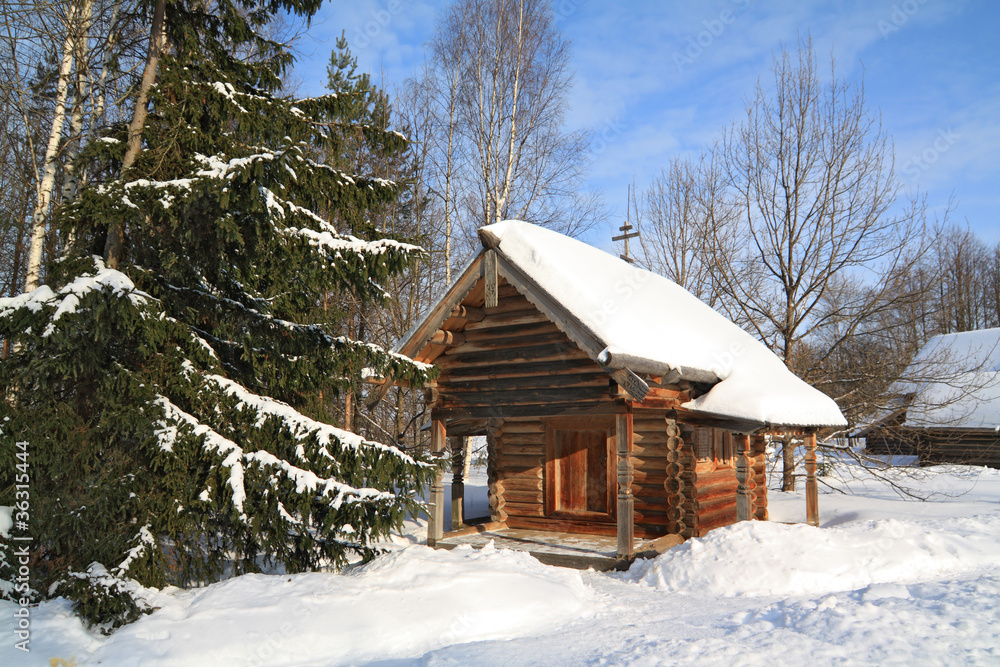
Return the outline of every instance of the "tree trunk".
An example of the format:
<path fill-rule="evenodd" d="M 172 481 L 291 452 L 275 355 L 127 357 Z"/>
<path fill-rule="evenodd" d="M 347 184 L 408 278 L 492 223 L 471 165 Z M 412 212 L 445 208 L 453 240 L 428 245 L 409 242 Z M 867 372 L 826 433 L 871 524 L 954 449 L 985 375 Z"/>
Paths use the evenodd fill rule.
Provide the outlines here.
<path fill-rule="evenodd" d="M 132 119 L 129 126 L 128 144 L 121 168 L 121 175 L 125 174 L 135 161 L 141 149 L 142 133 L 148 112 L 149 93 L 155 81 L 160 56 L 166 45 L 164 27 L 165 0 L 157 0 L 154 9 L 147 60 L 144 70 Z M 105 263 L 109 268 L 117 269 L 121 260 L 123 249 L 124 232 L 121 221 L 116 221 L 109 227 L 104 252 Z"/>
<path fill-rule="evenodd" d="M 465 436 L 463 445 L 464 449 L 464 463 L 463 478 L 467 481 L 469 477 L 471 468 L 473 447 L 472 449 L 473 437 L 469 436 Z"/>
<path fill-rule="evenodd" d="M 794 492 L 795 488 L 795 481 L 794 472 L 795 460 L 794 456 L 795 442 L 794 438 L 789 435 L 784 435 L 782 439 L 782 462 L 783 466 L 781 491 Z"/>
<path fill-rule="evenodd" d="M 66 102 L 74 58 L 76 15 L 74 5 L 70 4 L 67 9 L 66 32 L 56 89 L 54 114 L 48 143 L 38 184 L 36 203 L 32 217 L 32 228 L 27 263 L 27 270 L 24 292 L 30 292 L 40 284 L 41 263 L 46 233 L 46 220 L 48 215 L 57 168 L 57 158 L 66 116 Z M 85 3 L 80 12 L 89 11 L 89 3 Z"/>

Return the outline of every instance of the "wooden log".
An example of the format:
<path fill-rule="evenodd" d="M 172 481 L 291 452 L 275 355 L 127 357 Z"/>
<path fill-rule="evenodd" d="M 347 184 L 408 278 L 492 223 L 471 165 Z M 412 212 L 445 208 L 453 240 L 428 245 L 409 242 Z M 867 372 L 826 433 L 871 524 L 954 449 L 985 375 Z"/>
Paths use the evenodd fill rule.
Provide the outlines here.
<path fill-rule="evenodd" d="M 538 431 L 508 431 L 504 430 L 499 436 L 503 441 L 503 446 L 535 446 L 544 448 L 545 438 L 544 432 Z"/>
<path fill-rule="evenodd" d="M 508 480 L 519 479 L 543 479 L 543 466 L 536 465 L 531 467 L 521 468 L 516 468 L 511 466 L 499 468 L 499 473 L 502 479 Z"/>
<path fill-rule="evenodd" d="M 644 543 L 637 549 L 636 558 L 654 558 L 670 549 L 683 543 L 684 539 L 680 536 L 675 534 L 670 534 Z"/>
<path fill-rule="evenodd" d="M 603 399 L 603 401 L 580 401 L 560 403 L 491 406 L 487 405 L 457 406 L 439 409 L 440 414 L 446 419 L 464 419 L 536 417 L 614 415 L 620 410 L 620 406 Z"/>
<path fill-rule="evenodd" d="M 468 322 L 479 322 L 483 320 L 485 316 L 485 311 L 479 308 L 468 307 L 464 305 L 460 304 L 452 309 L 450 317 Z"/>
<path fill-rule="evenodd" d="M 634 468 L 636 472 L 641 471 L 648 474 L 658 474 L 667 477 L 667 462 L 662 458 L 650 458 L 633 456 L 634 462 Z"/>
<path fill-rule="evenodd" d="M 732 514 L 735 522 L 736 503 L 736 499 L 729 499 L 729 502 L 715 504 L 709 507 L 699 507 L 698 515 L 700 523 L 706 521 L 710 521 L 720 515 L 727 515 Z"/>
<path fill-rule="evenodd" d="M 556 531 L 584 534 L 591 534 L 611 536 L 616 535 L 616 524 L 610 521 L 606 522 L 597 522 L 571 521 L 555 519 L 514 516 L 508 519 L 507 524 L 511 529 L 522 529 Z"/>
<path fill-rule="evenodd" d="M 631 458 L 633 447 L 632 435 L 633 431 L 632 414 L 630 409 L 624 414 L 617 415 L 615 422 L 615 436 L 617 455 L 617 473 L 618 491 L 617 514 L 617 557 L 622 558 L 632 558 L 634 551 L 634 502 L 631 487 L 634 477 L 633 462 Z"/>
<path fill-rule="evenodd" d="M 543 421 L 537 420 L 505 420 L 500 430 L 504 434 L 529 433 L 535 433 L 544 434 L 544 426 Z"/>
<path fill-rule="evenodd" d="M 651 384 L 646 398 L 658 398 L 675 402 L 679 399 L 683 399 L 683 401 L 689 400 L 687 392 L 680 389 L 675 385 L 667 386 L 658 386 Z M 648 407 L 645 401 L 643 401 L 643 407 Z"/>
<path fill-rule="evenodd" d="M 429 546 L 433 546 L 443 537 L 444 509 L 444 497 L 443 484 L 444 470 L 439 467 L 430 486 L 429 500 L 428 533 L 427 541 Z M 446 425 L 443 419 L 435 418 L 432 412 L 430 450 L 432 456 L 439 458 L 444 454 L 446 443 Z"/>
<path fill-rule="evenodd" d="M 457 394 L 462 393 L 472 393 L 488 391 L 511 390 L 515 391 L 592 386 L 603 390 L 607 378 L 597 373 L 589 372 L 587 373 L 551 373 L 543 375 L 513 376 L 506 376 L 501 378 L 472 380 L 454 380 L 449 378 L 439 381 L 438 386 L 444 391 Z"/>
<path fill-rule="evenodd" d="M 731 482 L 734 486 L 736 482 L 735 475 L 735 470 L 732 468 L 723 468 L 719 469 L 704 472 L 698 471 L 698 482 L 699 486 L 707 486 L 723 482 Z"/>
<path fill-rule="evenodd" d="M 644 459 L 658 459 L 666 460 L 668 452 L 664 443 L 648 443 L 645 439 L 637 436 L 634 442 L 634 453 L 636 457 L 640 457 Z"/>
<path fill-rule="evenodd" d="M 442 345 L 449 348 L 452 348 L 463 345 L 466 341 L 465 336 L 460 332 L 441 330 L 436 330 L 432 336 L 430 343 L 438 345 Z"/>
<path fill-rule="evenodd" d="M 814 526 L 819 526 L 818 491 L 818 486 L 816 476 L 816 433 L 808 433 L 805 438 L 805 452 L 804 463 L 806 471 L 806 487 L 805 491 L 806 499 L 806 515 L 808 524 Z"/>
<path fill-rule="evenodd" d="M 592 387 L 581 387 L 523 390 L 468 392 L 455 392 L 442 388 L 438 395 L 438 405 L 442 408 L 448 408 L 470 406 L 484 406 L 493 407 L 523 405 L 543 405 L 549 403 L 566 403 L 602 400 L 603 395 L 599 389 Z"/>
<path fill-rule="evenodd" d="M 501 277 L 501 278 L 498 284 L 498 295 L 500 299 L 503 299 L 522 296 L 522 295 L 515 286 L 511 284 Z"/>
<path fill-rule="evenodd" d="M 732 503 L 736 503 L 736 492 L 730 493 L 721 493 L 713 496 L 703 497 L 698 497 L 695 501 L 700 512 L 701 511 L 707 508 L 716 506 L 721 504 Z"/>
<path fill-rule="evenodd" d="M 701 521 L 698 526 L 698 536 L 704 536 L 711 530 L 736 523 L 735 506 L 730 514 L 721 514 L 709 520 Z"/>
<path fill-rule="evenodd" d="M 508 519 L 515 516 L 522 517 L 527 516 L 536 517 L 540 517 L 544 516 L 544 504 L 531 502 L 526 503 L 520 502 L 506 502 L 504 508 L 508 515 Z"/>
<path fill-rule="evenodd" d="M 538 478 L 511 477 L 504 479 L 504 494 L 508 491 L 523 492 L 537 492 L 541 493 L 543 490 L 543 480 Z"/>
<path fill-rule="evenodd" d="M 633 482 L 632 487 L 633 496 L 637 497 L 642 496 L 648 498 L 660 498 L 665 497 L 664 489 L 662 484 L 657 484 L 653 483 L 649 484 L 645 484 L 638 482 Z"/>
<path fill-rule="evenodd" d="M 465 439 L 461 437 L 448 437 L 451 452 L 452 468 L 451 499 L 451 530 L 456 530 L 464 525 L 464 479 Z"/>
<path fill-rule="evenodd" d="M 504 455 L 519 456 L 535 456 L 540 457 L 544 456 L 544 442 L 538 442 L 536 437 L 534 443 L 527 439 L 523 440 L 524 444 L 508 442 L 508 438 L 512 438 L 512 436 L 505 436 L 503 446 Z"/>
<path fill-rule="evenodd" d="M 499 290 L 498 282 L 497 255 L 495 250 L 488 250 L 484 253 L 483 270 L 483 274 L 485 289 L 485 301 L 484 306 L 487 310 L 491 308 L 495 308 L 498 304 Z"/>
<path fill-rule="evenodd" d="M 633 480 L 636 482 L 645 484 L 662 486 L 668 478 L 664 470 L 649 471 L 641 469 L 633 468 Z"/>
<path fill-rule="evenodd" d="M 461 355 L 465 356 L 475 353 L 486 353 L 504 350 L 511 350 L 537 347 L 544 344 L 561 344 L 568 347 L 571 343 L 562 332 L 556 331 L 548 333 L 533 335 L 525 335 L 483 338 L 475 341 L 469 341 L 463 334 L 461 347 L 450 346 L 444 353 L 446 357 L 452 355 Z"/>
<path fill-rule="evenodd" d="M 640 406 L 634 406 L 633 412 L 634 418 L 634 430 L 639 431 L 658 432 L 667 436 L 664 419 L 667 411 L 645 409 Z"/>
<path fill-rule="evenodd" d="M 688 398 L 676 398 L 660 397 L 647 395 L 642 400 L 641 405 L 648 408 L 667 409 L 674 409 L 679 407 L 681 403 L 686 402 Z"/>
<path fill-rule="evenodd" d="M 576 357 L 572 359 L 565 358 L 547 362 L 536 360 L 523 363 L 476 365 L 466 366 L 451 364 L 452 359 L 444 358 L 437 364 L 443 370 L 438 381 L 444 384 L 454 381 L 485 380 L 505 378 L 546 377 L 555 374 L 583 373 L 590 372 L 604 374 L 591 359 L 583 357 Z"/>
<path fill-rule="evenodd" d="M 502 322 L 490 321 L 496 326 L 482 327 L 470 327 L 463 330 L 468 341 L 473 342 L 510 337 L 524 337 L 554 333 L 562 333 L 554 324 L 544 318 L 526 322 Z"/>
<path fill-rule="evenodd" d="M 663 526 L 664 527 L 674 522 L 673 518 L 668 518 L 666 514 L 640 512 L 635 511 L 634 523 L 638 525 L 659 526 Z"/>
<path fill-rule="evenodd" d="M 466 526 L 457 530 L 450 531 L 443 536 L 445 539 L 455 537 L 462 537 L 485 532 L 498 531 L 507 529 L 507 525 L 503 522 L 491 521 L 481 524 Z"/>
<path fill-rule="evenodd" d="M 543 492 L 539 489 L 522 491 L 509 488 L 504 491 L 503 496 L 506 503 L 526 503 L 542 505 L 544 501 Z"/>
<path fill-rule="evenodd" d="M 513 310 L 509 309 L 502 313 L 497 313 L 495 308 L 492 313 L 485 316 L 481 321 L 469 321 L 463 329 L 467 332 L 487 332 L 495 328 L 519 325 L 545 324 L 550 322 L 546 316 L 525 300 L 519 310 Z"/>
<path fill-rule="evenodd" d="M 495 318 L 502 318 L 511 312 L 528 311 L 539 312 L 535 306 L 523 296 L 511 296 L 499 300 L 495 307 L 489 308 L 484 305 L 486 316 L 485 321 Z"/>
<path fill-rule="evenodd" d="M 736 521 L 749 521 L 754 516 L 754 508 L 753 504 L 755 483 L 753 477 L 753 461 L 750 457 L 750 435 L 738 435 L 733 438 L 733 445 L 736 449 Z"/>
<path fill-rule="evenodd" d="M 694 510 L 698 513 L 699 517 L 713 512 L 722 507 L 727 507 L 731 506 L 735 507 L 737 500 L 735 494 L 719 495 L 713 498 L 699 499 L 694 502 Z"/>
<path fill-rule="evenodd" d="M 665 512 L 669 508 L 669 504 L 665 496 L 659 497 L 642 497 L 634 493 L 634 506 L 637 511 L 642 510 L 660 512 Z"/>
<path fill-rule="evenodd" d="M 503 451 L 498 454 L 498 461 L 499 465 L 502 470 L 514 470 L 529 469 L 544 466 L 544 455 L 537 453 L 522 455 L 511 453 L 505 447 Z"/>
<path fill-rule="evenodd" d="M 696 488 L 696 493 L 698 497 L 707 497 L 722 494 L 729 494 L 735 496 L 738 489 L 738 483 L 736 479 L 729 479 L 707 484 L 702 484 L 699 476 Z"/>
<path fill-rule="evenodd" d="M 517 362 L 538 362 L 560 360 L 589 359 L 580 349 L 565 342 L 534 346 L 522 347 L 465 353 L 458 353 L 458 349 L 454 355 L 446 355 L 436 363 L 445 367 L 450 365 L 487 366 Z"/>

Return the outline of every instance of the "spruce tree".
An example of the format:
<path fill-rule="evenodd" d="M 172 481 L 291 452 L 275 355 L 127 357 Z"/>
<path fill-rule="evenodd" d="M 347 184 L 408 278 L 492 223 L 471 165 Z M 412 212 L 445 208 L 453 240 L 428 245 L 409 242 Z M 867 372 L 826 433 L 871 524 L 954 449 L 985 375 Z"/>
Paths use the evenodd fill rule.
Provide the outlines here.
<path fill-rule="evenodd" d="M 341 209 L 364 221 L 399 198 L 403 184 L 344 169 L 334 158 L 347 149 L 345 136 L 361 137 L 367 152 L 389 156 L 405 150 L 406 140 L 395 131 L 363 122 L 354 93 L 293 100 L 281 94 L 281 76 L 292 61 L 287 49 L 262 33 L 278 10 L 311 17 L 320 0 L 216 0 L 160 0 L 147 9 L 152 23 L 162 15 L 163 37 L 141 133 L 141 150 L 129 156 L 130 129 L 122 124 L 87 147 L 83 155 L 94 177 L 57 219 L 61 235 L 70 240 L 65 256 L 49 268 L 50 284 L 0 303 L 0 336 L 12 343 L 12 355 L 0 365 L 0 451 L 5 478 L 0 504 L 14 505 L 19 463 L 27 476 L 30 518 L 0 541 L 2 594 L 18 599 L 14 545 L 30 544 L 31 596 L 68 595 L 85 618 L 109 630 L 148 610 L 141 587 L 200 584 L 278 564 L 291 573 L 375 556 L 375 545 L 416 508 L 416 493 L 432 472 L 428 463 L 390 447 L 316 420 L 314 396 L 319 388 L 356 392 L 368 374 L 399 378 L 418 386 L 428 378 L 429 368 L 337 332 L 338 316 L 315 317 L 324 294 L 346 292 L 364 304 L 391 298 L 380 285 L 414 261 L 422 250 L 371 225 L 355 225 L 351 235 L 330 224 Z"/>

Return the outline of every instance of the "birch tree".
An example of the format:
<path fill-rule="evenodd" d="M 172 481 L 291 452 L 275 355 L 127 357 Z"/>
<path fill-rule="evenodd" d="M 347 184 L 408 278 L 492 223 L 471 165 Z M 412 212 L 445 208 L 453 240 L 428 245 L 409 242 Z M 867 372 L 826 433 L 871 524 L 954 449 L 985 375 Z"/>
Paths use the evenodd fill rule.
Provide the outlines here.
<path fill-rule="evenodd" d="M 507 218 L 522 218 L 574 235 L 594 224 L 599 201 L 583 191 L 589 148 L 587 134 L 563 129 L 572 74 L 569 68 L 570 44 L 556 28 L 550 3 L 542 0 L 459 0 L 447 10 L 431 44 L 431 59 L 424 77 L 435 105 L 435 193 L 443 202 L 445 262 L 448 278 L 455 254 L 455 239 L 461 239 L 467 252 L 476 245 L 474 229 Z"/>

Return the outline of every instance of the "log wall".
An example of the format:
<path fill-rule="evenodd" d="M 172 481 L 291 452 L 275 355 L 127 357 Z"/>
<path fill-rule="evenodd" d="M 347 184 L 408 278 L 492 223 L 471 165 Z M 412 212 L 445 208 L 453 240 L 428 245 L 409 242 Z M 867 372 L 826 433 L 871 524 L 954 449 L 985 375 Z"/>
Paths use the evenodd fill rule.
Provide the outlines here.
<path fill-rule="evenodd" d="M 965 430 L 961 429 L 949 429 L 945 430 L 931 430 L 920 432 L 916 449 L 921 466 L 942 463 L 949 463 L 986 466 L 993 468 L 1000 468 L 1000 433 L 990 429 Z"/>
<path fill-rule="evenodd" d="M 465 321 L 461 332 L 461 344 L 452 346 L 434 360 L 442 372 L 437 382 L 436 411 L 446 418 L 505 418 L 550 415 L 599 410 L 610 413 L 614 411 L 615 405 L 610 395 L 608 375 L 522 295 L 509 285 L 500 283 L 497 307 L 483 309 L 485 314 L 480 321 Z"/>

